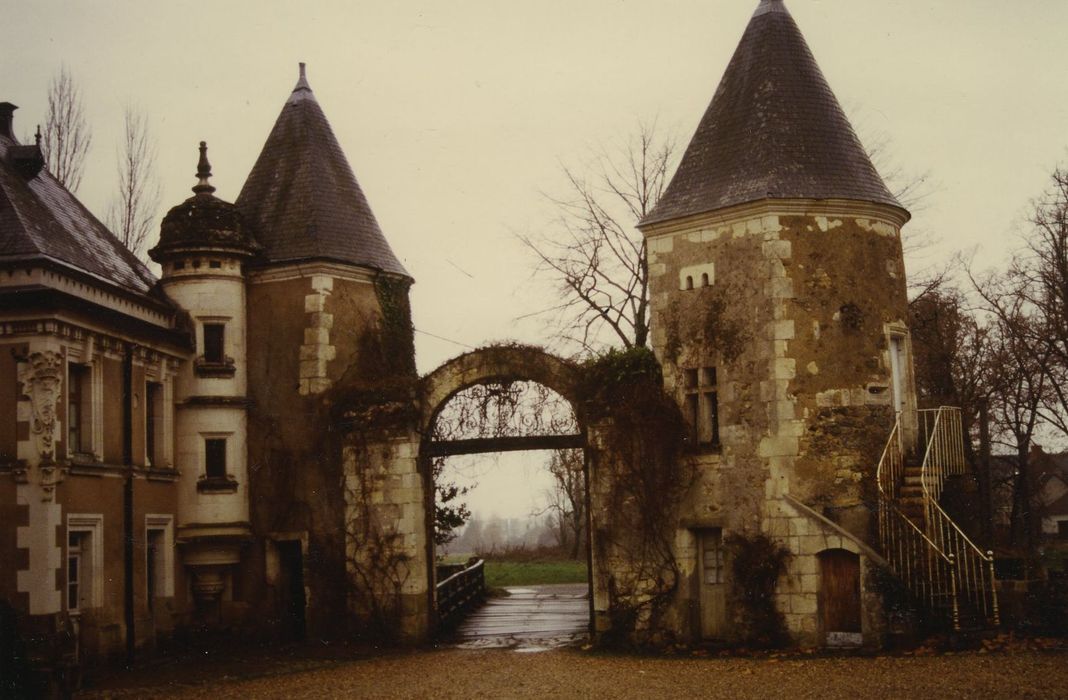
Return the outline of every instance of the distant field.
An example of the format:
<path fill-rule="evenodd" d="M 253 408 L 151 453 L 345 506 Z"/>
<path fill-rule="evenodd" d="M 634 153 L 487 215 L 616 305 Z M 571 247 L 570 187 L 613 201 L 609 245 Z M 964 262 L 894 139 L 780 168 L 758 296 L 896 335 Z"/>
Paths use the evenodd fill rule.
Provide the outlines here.
<path fill-rule="evenodd" d="M 588 581 L 586 561 L 567 560 L 518 562 L 516 561 L 486 561 L 486 585 L 492 588 L 499 588 L 509 586 L 567 583 L 584 583 Z"/>

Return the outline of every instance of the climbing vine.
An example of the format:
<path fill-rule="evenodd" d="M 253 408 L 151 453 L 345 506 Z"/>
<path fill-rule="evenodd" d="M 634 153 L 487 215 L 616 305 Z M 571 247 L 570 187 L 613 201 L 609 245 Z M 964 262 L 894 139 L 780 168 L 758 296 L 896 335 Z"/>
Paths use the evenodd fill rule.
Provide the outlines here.
<path fill-rule="evenodd" d="M 612 643 L 658 644 L 667 640 L 654 636 L 669 626 L 660 624 L 680 584 L 681 573 L 672 548 L 680 503 L 694 480 L 694 466 L 684 451 L 687 427 L 675 401 L 664 392 L 660 367 L 652 353 L 644 347 L 610 352 L 588 362 L 584 367 L 580 390 L 591 424 L 597 424 L 604 470 L 590 487 L 597 503 L 594 517 L 596 558 L 603 570 L 598 572 L 608 588 Z"/>
<path fill-rule="evenodd" d="M 762 533 L 751 535 L 736 533 L 727 536 L 723 543 L 729 555 L 731 572 L 730 599 L 735 618 L 734 623 L 741 643 L 754 648 L 775 648 L 787 644 L 789 640 L 784 617 L 775 604 L 775 592 L 779 578 L 785 574 L 791 554 L 781 543 Z"/>

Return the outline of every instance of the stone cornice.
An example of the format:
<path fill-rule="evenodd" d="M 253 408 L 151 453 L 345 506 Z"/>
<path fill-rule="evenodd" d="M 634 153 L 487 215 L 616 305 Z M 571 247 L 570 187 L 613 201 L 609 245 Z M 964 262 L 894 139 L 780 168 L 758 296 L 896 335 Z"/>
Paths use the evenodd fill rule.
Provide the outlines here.
<path fill-rule="evenodd" d="M 712 212 L 708 212 L 683 218 L 639 227 L 647 239 L 691 231 L 697 229 L 727 225 L 741 221 L 768 216 L 813 216 L 851 218 L 863 218 L 881 221 L 899 229 L 911 218 L 908 212 L 888 205 L 848 200 L 822 200 L 766 199 Z"/>
<path fill-rule="evenodd" d="M 403 275 L 326 261 L 312 261 L 301 263 L 295 263 L 248 270 L 247 277 L 249 284 L 277 282 L 321 276 L 368 284 L 372 283 L 376 277 L 383 276 L 399 279 L 411 279 Z"/>
<path fill-rule="evenodd" d="M 96 350 L 104 354 L 121 353 L 124 343 L 129 342 L 134 344 L 134 361 L 146 365 L 156 365 L 163 359 L 169 363 L 172 370 L 177 370 L 177 363 L 186 359 L 184 353 L 174 351 L 172 347 L 165 350 L 154 344 L 145 348 L 146 339 L 133 336 L 127 336 L 104 332 L 65 319 L 53 317 L 30 317 L 23 319 L 12 319 L 0 321 L 0 341 L 10 339 L 46 335 L 68 341 L 87 342 L 91 340 Z M 0 310 L 4 309 L 2 292 L 0 292 Z M 159 344 L 173 346 L 173 342 Z"/>

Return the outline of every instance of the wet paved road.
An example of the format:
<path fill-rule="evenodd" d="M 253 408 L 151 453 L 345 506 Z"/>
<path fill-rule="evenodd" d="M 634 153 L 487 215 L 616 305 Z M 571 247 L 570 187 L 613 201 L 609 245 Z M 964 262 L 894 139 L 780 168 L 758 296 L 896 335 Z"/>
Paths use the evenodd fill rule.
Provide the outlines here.
<path fill-rule="evenodd" d="M 485 605 L 472 613 L 458 628 L 451 641 L 461 648 L 471 649 L 494 648 L 513 648 L 517 651 L 538 651 L 581 643 L 587 640 L 589 615 L 588 585 L 584 584 L 556 584 L 505 588 L 511 595 L 488 599 Z"/>

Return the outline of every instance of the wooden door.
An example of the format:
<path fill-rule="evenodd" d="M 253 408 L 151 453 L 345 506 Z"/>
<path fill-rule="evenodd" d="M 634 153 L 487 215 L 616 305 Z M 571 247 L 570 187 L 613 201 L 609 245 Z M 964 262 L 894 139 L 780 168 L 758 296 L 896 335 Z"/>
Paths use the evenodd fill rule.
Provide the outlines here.
<path fill-rule="evenodd" d="M 860 576 L 859 556 L 843 549 L 830 549 L 819 553 L 821 576 L 821 598 L 823 617 L 823 628 L 826 634 L 845 632 L 861 633 Z"/>
<path fill-rule="evenodd" d="M 720 529 L 711 529 L 698 532 L 700 558 L 700 603 L 701 633 L 703 638 L 723 638 L 726 633 L 726 592 L 724 558 L 722 543 L 722 533 Z"/>

